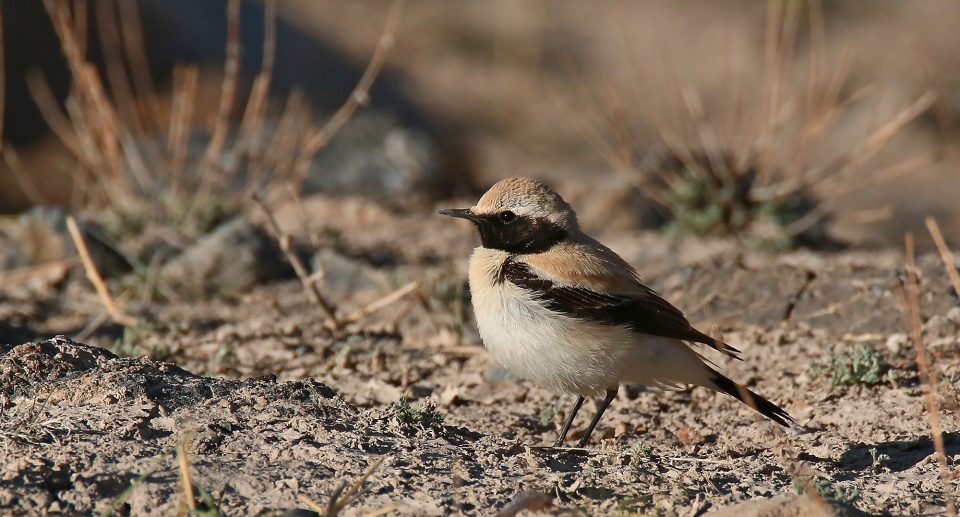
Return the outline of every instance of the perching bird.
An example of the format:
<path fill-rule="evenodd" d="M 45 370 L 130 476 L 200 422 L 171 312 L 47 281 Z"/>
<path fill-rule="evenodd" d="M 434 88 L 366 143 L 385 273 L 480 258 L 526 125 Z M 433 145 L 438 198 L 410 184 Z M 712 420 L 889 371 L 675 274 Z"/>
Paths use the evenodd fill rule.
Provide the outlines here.
<path fill-rule="evenodd" d="M 466 219 L 475 224 L 483 244 L 474 250 L 469 264 L 469 283 L 480 336 L 497 361 L 515 374 L 561 394 L 578 396 L 554 446 L 560 447 L 586 397 L 603 397 L 591 422 L 578 444 L 585 447 L 593 430 L 623 383 L 672 388 L 692 384 L 729 394 L 786 428 L 793 419 L 781 408 L 716 371 L 686 343 L 700 343 L 738 359 L 741 352 L 693 328 L 683 313 L 642 283 L 639 274 L 617 254 L 580 230 L 575 212 L 559 195 L 537 180 L 519 177 L 502 180 L 489 189 L 472 209 L 441 209 L 440 214 Z"/>

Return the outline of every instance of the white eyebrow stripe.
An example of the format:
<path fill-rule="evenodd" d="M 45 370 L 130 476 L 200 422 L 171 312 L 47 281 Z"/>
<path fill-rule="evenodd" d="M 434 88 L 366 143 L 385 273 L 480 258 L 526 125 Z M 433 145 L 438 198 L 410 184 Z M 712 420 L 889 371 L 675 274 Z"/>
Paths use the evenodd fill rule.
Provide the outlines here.
<path fill-rule="evenodd" d="M 525 205 L 519 205 L 515 206 L 505 207 L 518 215 L 529 215 L 539 213 L 540 211 L 533 207 Z"/>

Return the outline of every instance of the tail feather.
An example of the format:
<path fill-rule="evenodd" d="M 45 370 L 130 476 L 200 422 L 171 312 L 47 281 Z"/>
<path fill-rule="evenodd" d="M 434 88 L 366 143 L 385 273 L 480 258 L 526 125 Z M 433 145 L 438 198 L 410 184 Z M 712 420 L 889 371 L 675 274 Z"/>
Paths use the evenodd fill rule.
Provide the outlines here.
<path fill-rule="evenodd" d="M 690 340 L 696 343 L 701 343 L 717 351 L 722 353 L 728 357 L 732 357 L 738 361 L 743 361 L 742 352 L 720 340 L 709 336 L 698 330 L 692 329 L 698 336 L 695 338 L 691 338 Z"/>
<path fill-rule="evenodd" d="M 758 394 L 735 382 L 716 371 L 710 369 L 712 375 L 711 380 L 714 385 L 716 390 L 730 395 L 749 406 L 764 416 L 772 420 L 783 427 L 790 427 L 794 422 L 793 418 L 783 409 Z"/>

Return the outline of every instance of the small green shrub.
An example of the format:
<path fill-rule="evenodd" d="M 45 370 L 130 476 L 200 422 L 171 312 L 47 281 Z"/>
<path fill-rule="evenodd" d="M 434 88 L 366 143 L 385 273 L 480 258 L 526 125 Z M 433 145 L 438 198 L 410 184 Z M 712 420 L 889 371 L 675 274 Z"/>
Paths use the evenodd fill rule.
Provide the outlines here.
<path fill-rule="evenodd" d="M 852 504 L 859 500 L 861 495 L 858 489 L 854 488 L 844 488 L 836 485 L 829 479 L 818 477 L 812 481 L 812 486 L 823 499 L 843 504 Z M 801 480 L 795 478 L 792 483 L 795 492 L 800 495 L 806 493 L 806 488 L 810 486 L 806 484 Z"/>
<path fill-rule="evenodd" d="M 869 450 L 870 456 L 871 454 L 872 466 L 876 469 L 880 469 L 886 467 L 886 463 L 890 461 L 891 457 L 888 455 L 883 453 L 879 453 L 878 448 L 872 448 Z"/>
<path fill-rule="evenodd" d="M 832 353 L 826 362 L 815 366 L 815 370 L 819 373 L 829 375 L 831 382 L 834 386 L 871 385 L 878 384 L 883 381 L 883 374 L 890 368 L 880 353 L 864 345 L 856 345 L 840 353 Z"/>
<path fill-rule="evenodd" d="M 437 411 L 436 405 L 432 399 L 428 399 L 423 403 L 417 406 L 412 406 L 406 398 L 401 397 L 398 401 L 391 404 L 388 409 L 401 427 L 407 430 L 424 429 L 441 425 L 444 420 L 443 415 Z"/>
<path fill-rule="evenodd" d="M 858 501 L 861 495 L 858 489 L 854 488 L 844 488 L 834 484 L 831 480 L 821 478 L 814 481 L 814 486 L 819 494 L 825 499 L 843 504 L 852 504 Z"/>

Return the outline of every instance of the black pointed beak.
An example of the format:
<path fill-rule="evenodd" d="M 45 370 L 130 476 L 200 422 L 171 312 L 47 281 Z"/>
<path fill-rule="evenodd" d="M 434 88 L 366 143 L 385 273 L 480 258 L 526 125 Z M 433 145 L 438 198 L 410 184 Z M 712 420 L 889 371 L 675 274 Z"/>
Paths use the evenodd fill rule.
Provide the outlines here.
<path fill-rule="evenodd" d="M 442 215 L 470 220 L 471 221 L 475 221 L 479 218 L 469 209 L 441 209 L 438 213 Z"/>

